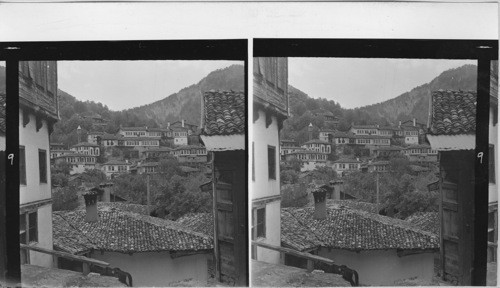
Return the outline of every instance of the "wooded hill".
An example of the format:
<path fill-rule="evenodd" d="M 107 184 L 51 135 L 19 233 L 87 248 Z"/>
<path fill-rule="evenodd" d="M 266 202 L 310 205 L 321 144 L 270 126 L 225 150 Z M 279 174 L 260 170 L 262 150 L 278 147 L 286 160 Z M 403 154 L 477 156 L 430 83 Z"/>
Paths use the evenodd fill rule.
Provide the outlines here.
<path fill-rule="evenodd" d="M 93 130 L 103 130 L 109 133 L 116 133 L 120 126 L 134 126 L 165 127 L 167 123 L 183 119 L 190 123 L 199 125 L 201 116 L 201 99 L 203 91 L 216 90 L 228 90 L 243 91 L 245 74 L 243 65 L 233 65 L 226 68 L 213 71 L 197 83 L 182 89 L 178 92 L 168 96 L 163 99 L 150 104 L 121 111 L 112 111 L 105 105 L 91 101 L 80 101 L 74 96 L 62 90 L 58 90 L 60 119 L 54 127 L 54 131 L 51 135 L 51 142 L 63 143 L 69 146 L 76 144 L 78 140 L 76 130 L 79 125 L 86 131 Z M 106 128 L 93 127 L 91 119 L 82 119 L 82 116 L 95 116 L 97 115 L 109 122 Z M 0 92 L 5 90 L 5 67 L 0 67 Z"/>
<path fill-rule="evenodd" d="M 307 126 L 311 123 L 314 125 L 313 136 L 317 138 L 319 133 L 319 129 L 331 128 L 325 123 L 323 117 L 318 115 L 327 111 L 340 118 L 339 130 L 347 131 L 351 123 L 363 124 L 397 125 L 399 121 L 403 121 L 416 118 L 418 122 L 427 123 L 429 108 L 429 102 L 431 91 L 442 89 L 465 90 L 476 90 L 477 72 L 477 67 L 474 65 L 465 65 L 463 66 L 445 71 L 428 83 L 419 86 L 392 99 L 376 104 L 361 107 L 353 109 L 343 109 L 338 102 L 321 98 L 311 98 L 309 95 L 290 85 L 289 90 L 290 110 L 291 116 L 285 121 L 283 130 L 281 132 L 281 139 L 293 139 L 301 143 L 306 142 L 308 138 Z"/>

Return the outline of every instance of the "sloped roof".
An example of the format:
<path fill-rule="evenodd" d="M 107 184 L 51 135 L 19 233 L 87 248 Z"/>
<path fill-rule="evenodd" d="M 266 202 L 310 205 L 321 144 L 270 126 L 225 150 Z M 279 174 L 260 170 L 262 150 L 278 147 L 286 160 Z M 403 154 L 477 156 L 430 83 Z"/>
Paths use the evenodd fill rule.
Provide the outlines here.
<path fill-rule="evenodd" d="M 101 165 L 131 165 L 130 161 L 129 163 L 128 163 L 124 161 L 118 160 L 111 160 Z"/>
<path fill-rule="evenodd" d="M 5 119 L 6 115 L 5 113 L 6 109 L 6 96 L 4 93 L 0 93 L 0 133 L 5 134 L 6 132 L 6 123 Z"/>
<path fill-rule="evenodd" d="M 310 140 L 304 143 L 303 145 L 314 144 L 320 144 L 331 145 L 331 143 L 321 140 L 317 139 L 312 139 L 314 140 Z"/>
<path fill-rule="evenodd" d="M 379 150 L 394 151 L 399 151 L 405 149 L 405 148 L 398 146 L 394 146 L 390 145 L 392 146 L 376 146 L 372 149 L 374 150 L 378 150 L 381 151 Z"/>
<path fill-rule="evenodd" d="M 154 148 L 145 150 L 141 153 L 154 152 L 169 152 L 175 149 L 167 147 L 160 147 L 158 148 Z"/>
<path fill-rule="evenodd" d="M 327 199 L 327 206 L 338 207 L 344 207 L 357 210 L 378 214 L 379 208 L 378 210 L 377 204 L 359 201 L 349 200 L 341 200 Z"/>
<path fill-rule="evenodd" d="M 304 251 L 316 248 L 322 246 L 323 242 L 313 233 L 305 226 L 299 222 L 289 210 L 282 208 L 281 211 L 281 240 L 282 246 L 291 248 L 300 251 Z"/>
<path fill-rule="evenodd" d="M 287 154 L 287 155 L 292 154 L 321 154 L 326 155 L 329 153 L 317 151 L 311 150 L 296 150 L 298 151 L 294 151 Z"/>
<path fill-rule="evenodd" d="M 127 131 L 146 131 L 147 129 L 147 127 L 143 126 L 139 126 L 141 127 L 120 127 L 120 130 Z"/>
<path fill-rule="evenodd" d="M 183 216 L 176 221 L 178 223 L 184 227 L 186 227 L 194 231 L 213 237 L 214 228 L 213 225 L 213 213 L 188 213 Z"/>
<path fill-rule="evenodd" d="M 391 136 L 375 135 L 351 135 L 353 136 L 348 136 L 350 137 L 358 139 L 389 139 L 393 138 Z"/>
<path fill-rule="evenodd" d="M 187 166 L 179 166 L 179 168 L 180 168 L 182 172 L 187 173 L 194 172 L 198 172 L 201 170 Z"/>
<path fill-rule="evenodd" d="M 438 91 L 433 91 L 431 97 L 432 105 L 430 113 L 431 113 L 430 134 L 433 135 L 448 135 L 471 134 L 475 134 L 476 118 L 476 91 L 462 91 L 440 90 Z"/>
<path fill-rule="evenodd" d="M 179 146 L 173 149 L 174 150 L 181 150 L 198 149 L 207 149 L 203 146 L 199 145 L 182 145 L 184 146 Z"/>
<path fill-rule="evenodd" d="M 246 125 L 245 108 L 246 98 L 244 92 L 226 91 L 219 91 L 211 90 L 203 94 L 204 106 L 204 127 L 203 135 L 209 136 L 222 135 L 227 135 L 244 134 Z"/>
<path fill-rule="evenodd" d="M 94 249 L 96 249 L 95 245 L 68 222 L 64 218 L 61 214 L 61 212 L 53 212 L 52 216 L 53 244 L 55 249 L 58 250 L 73 254 L 79 254 L 89 252 Z"/>
<path fill-rule="evenodd" d="M 119 136 L 112 134 L 104 133 L 103 135 L 102 133 L 101 140 L 115 140 L 119 138 L 123 138 L 122 137 L 120 134 Z"/>
<path fill-rule="evenodd" d="M 132 203 L 114 202 L 97 202 L 99 211 L 112 211 L 110 210 L 117 209 L 126 212 L 130 212 L 145 215 L 149 215 L 149 213 L 147 205 L 136 204 Z M 85 210 L 85 204 L 81 203 L 78 207 L 77 209 L 80 210 Z"/>
<path fill-rule="evenodd" d="M 135 213 L 127 212 L 117 209 L 111 209 L 107 211 L 99 208 L 99 220 L 96 222 L 85 222 L 85 215 L 86 212 L 82 210 L 53 212 L 61 217 L 56 220 L 61 218 L 68 222 L 70 226 L 85 237 L 99 250 L 114 252 L 130 253 L 149 252 L 172 251 L 196 251 L 212 249 L 212 240 L 209 236 L 186 229 L 175 222 L 163 219 Z"/>
<path fill-rule="evenodd" d="M 339 159 L 333 162 L 334 163 L 360 163 L 362 162 L 356 159 L 342 158 L 344 159 Z"/>
<path fill-rule="evenodd" d="M 440 221 L 438 212 L 417 212 L 404 219 L 407 221 L 411 223 L 420 229 L 433 233 L 437 235 L 440 235 Z"/>
<path fill-rule="evenodd" d="M 376 125 L 358 125 L 354 124 L 356 125 L 351 125 L 351 128 L 358 129 L 376 129 L 380 128 Z"/>
<path fill-rule="evenodd" d="M 430 149 L 431 147 L 430 145 L 424 144 L 412 144 L 414 145 L 410 145 L 404 148 L 405 150 L 414 149 Z"/>
<path fill-rule="evenodd" d="M 397 249 L 412 250 L 435 249 L 439 249 L 439 237 L 431 233 L 419 229 L 412 226 L 409 222 L 375 214 L 353 209 L 339 208 L 335 208 L 331 206 L 327 206 L 327 218 L 320 220 L 313 219 L 314 208 L 282 208 L 296 219 L 297 223 L 303 226 L 302 232 L 307 232 L 322 242 L 321 246 L 335 249 L 360 250 L 374 250 Z M 292 228 L 288 227 L 288 221 L 282 221 L 282 234 L 287 234 L 282 239 L 286 240 L 294 236 L 286 231 L 297 231 Z M 292 242 L 285 244 L 290 246 L 303 244 Z"/>
<path fill-rule="evenodd" d="M 73 147 L 89 147 L 87 146 L 95 147 L 99 147 L 99 145 L 86 142 L 82 142 L 78 143 L 72 146 Z"/>

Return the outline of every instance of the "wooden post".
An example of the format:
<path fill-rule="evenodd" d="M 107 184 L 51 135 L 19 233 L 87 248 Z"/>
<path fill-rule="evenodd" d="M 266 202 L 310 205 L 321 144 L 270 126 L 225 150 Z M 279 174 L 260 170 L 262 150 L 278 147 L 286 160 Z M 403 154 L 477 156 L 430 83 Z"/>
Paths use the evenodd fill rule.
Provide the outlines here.
<path fill-rule="evenodd" d="M 314 270 L 314 262 L 312 260 L 308 259 L 307 262 L 307 272 L 310 273 Z"/>
<path fill-rule="evenodd" d="M 151 212 L 150 195 L 150 176 L 148 172 L 147 174 L 147 208 L 148 214 L 149 216 Z"/>
<path fill-rule="evenodd" d="M 212 158 L 212 184 L 213 208 L 214 230 L 214 235 L 213 239 L 214 251 L 215 275 L 215 279 L 220 282 L 222 281 L 221 276 L 220 259 L 220 255 L 218 241 L 218 224 L 217 201 L 216 181 L 215 166 L 215 153 L 210 151 Z"/>
<path fill-rule="evenodd" d="M 85 275 L 88 275 L 90 272 L 90 264 L 88 263 L 84 263 L 86 262 L 82 263 L 83 268 L 83 272 L 81 272 Z"/>

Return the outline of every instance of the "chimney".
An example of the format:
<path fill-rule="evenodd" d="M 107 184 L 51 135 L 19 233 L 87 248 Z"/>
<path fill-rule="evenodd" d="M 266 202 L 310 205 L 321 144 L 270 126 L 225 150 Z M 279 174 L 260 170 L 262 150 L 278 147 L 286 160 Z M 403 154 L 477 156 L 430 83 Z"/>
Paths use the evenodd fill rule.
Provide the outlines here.
<path fill-rule="evenodd" d="M 95 189 L 91 189 L 83 194 L 84 199 L 86 208 L 86 216 L 85 221 L 88 222 L 97 222 L 99 218 L 98 219 L 97 203 L 98 197 L 98 193 Z"/>
<path fill-rule="evenodd" d="M 170 126 L 170 122 L 167 122 L 167 127 L 169 130 Z"/>
<path fill-rule="evenodd" d="M 399 123 L 398 127 L 401 127 L 401 121 L 399 121 Z"/>
<path fill-rule="evenodd" d="M 314 204 L 315 206 L 313 218 L 317 220 L 320 220 L 325 219 L 327 214 L 326 209 L 326 190 L 322 188 L 319 188 L 312 191 L 314 199 Z"/>
<path fill-rule="evenodd" d="M 413 126 L 416 127 L 416 118 L 413 118 Z"/>
<path fill-rule="evenodd" d="M 185 120 L 183 119 L 181 121 L 183 129 L 185 125 Z"/>
<path fill-rule="evenodd" d="M 113 183 L 111 182 L 107 182 L 109 183 L 103 183 L 98 186 L 104 191 L 102 199 L 102 202 L 111 202 L 111 196 L 113 188 Z"/>

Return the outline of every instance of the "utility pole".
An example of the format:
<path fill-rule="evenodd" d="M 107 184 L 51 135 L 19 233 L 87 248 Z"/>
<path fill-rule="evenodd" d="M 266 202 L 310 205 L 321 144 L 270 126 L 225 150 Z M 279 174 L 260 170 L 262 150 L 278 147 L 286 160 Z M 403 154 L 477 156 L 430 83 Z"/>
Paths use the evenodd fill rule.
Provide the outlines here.
<path fill-rule="evenodd" d="M 149 216 L 151 212 L 150 203 L 150 176 L 148 172 L 147 175 L 147 180 L 146 178 L 147 182 L 147 208 L 148 214 Z"/>
<path fill-rule="evenodd" d="M 380 173 L 376 172 L 376 195 L 377 211 L 377 215 L 380 210 L 379 206 L 379 174 Z"/>

